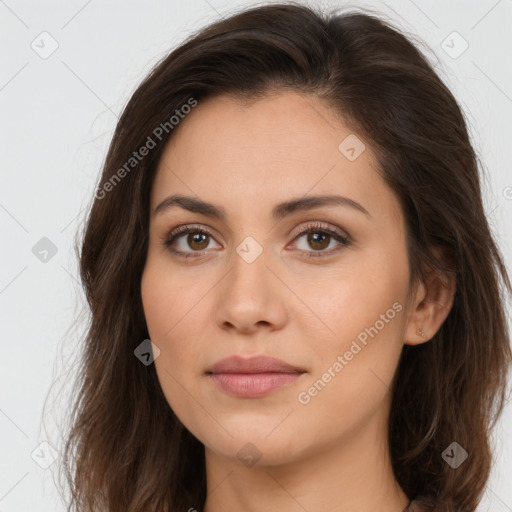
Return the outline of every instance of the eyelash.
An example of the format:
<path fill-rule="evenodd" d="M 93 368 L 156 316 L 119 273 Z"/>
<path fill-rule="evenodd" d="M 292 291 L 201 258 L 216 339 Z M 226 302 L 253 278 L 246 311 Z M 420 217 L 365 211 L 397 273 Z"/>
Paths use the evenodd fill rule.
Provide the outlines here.
<path fill-rule="evenodd" d="M 328 251 L 305 251 L 306 257 L 313 258 L 326 257 L 336 253 L 344 247 L 348 247 L 351 243 L 348 237 L 341 235 L 341 234 L 318 223 L 308 223 L 305 228 L 295 236 L 294 240 L 311 233 L 320 234 L 327 234 L 341 244 L 337 249 L 332 249 Z M 177 228 L 170 233 L 164 242 L 164 246 L 174 255 L 184 259 L 201 257 L 205 251 L 192 251 L 192 253 L 179 251 L 172 248 L 172 245 L 177 239 L 186 234 L 195 233 L 203 234 L 213 238 L 213 235 L 207 230 L 201 227 L 186 225 Z"/>

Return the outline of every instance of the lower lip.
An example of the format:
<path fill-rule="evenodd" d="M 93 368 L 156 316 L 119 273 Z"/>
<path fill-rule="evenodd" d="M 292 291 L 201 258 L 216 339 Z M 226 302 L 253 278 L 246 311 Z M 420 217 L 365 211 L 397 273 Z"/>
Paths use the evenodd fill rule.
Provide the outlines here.
<path fill-rule="evenodd" d="M 244 374 L 221 373 L 217 374 L 211 374 L 210 377 L 220 388 L 229 394 L 239 397 L 252 398 L 260 397 L 268 394 L 293 382 L 303 374 L 299 373 L 270 373 Z"/>

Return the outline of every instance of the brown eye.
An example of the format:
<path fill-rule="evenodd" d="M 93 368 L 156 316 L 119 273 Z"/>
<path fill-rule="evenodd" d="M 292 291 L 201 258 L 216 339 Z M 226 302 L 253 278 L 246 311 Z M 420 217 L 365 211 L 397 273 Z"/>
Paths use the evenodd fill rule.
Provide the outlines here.
<path fill-rule="evenodd" d="M 187 235 L 186 242 L 189 247 L 195 250 L 203 250 L 207 248 L 209 241 L 208 239 L 209 235 L 204 233 L 196 232 Z"/>
<path fill-rule="evenodd" d="M 181 226 L 171 232 L 169 236 L 165 241 L 164 244 L 171 253 L 179 257 L 185 258 L 201 256 L 201 252 L 206 250 L 213 239 L 213 236 L 206 230 L 200 227 L 188 226 Z M 174 247 L 178 245 L 178 249 Z"/>
<path fill-rule="evenodd" d="M 331 236 L 327 234 L 313 233 L 308 233 L 307 240 L 308 244 L 315 250 L 322 250 L 328 247 Z M 327 244 L 326 242 L 327 239 Z"/>
<path fill-rule="evenodd" d="M 305 236 L 305 241 L 302 245 L 298 243 L 296 243 L 300 251 L 307 257 L 326 257 L 334 254 L 340 251 L 341 249 L 350 245 L 350 241 L 348 237 L 343 234 L 321 224 L 314 223 L 307 225 L 306 229 L 296 235 L 295 240 L 299 240 Z M 326 250 L 331 244 L 334 241 L 334 248 Z"/>

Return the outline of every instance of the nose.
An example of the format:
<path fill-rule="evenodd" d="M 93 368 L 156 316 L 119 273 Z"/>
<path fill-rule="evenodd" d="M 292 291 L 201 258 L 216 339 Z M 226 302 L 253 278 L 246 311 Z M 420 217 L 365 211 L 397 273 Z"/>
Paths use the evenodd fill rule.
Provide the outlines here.
<path fill-rule="evenodd" d="M 286 324 L 288 313 L 284 302 L 290 299 L 290 293 L 283 283 L 276 275 L 276 271 L 272 269 L 264 250 L 253 262 L 248 262 L 236 252 L 233 257 L 233 264 L 217 290 L 216 321 L 221 329 L 246 334 L 253 334 L 263 329 L 271 331 L 280 329 Z"/>

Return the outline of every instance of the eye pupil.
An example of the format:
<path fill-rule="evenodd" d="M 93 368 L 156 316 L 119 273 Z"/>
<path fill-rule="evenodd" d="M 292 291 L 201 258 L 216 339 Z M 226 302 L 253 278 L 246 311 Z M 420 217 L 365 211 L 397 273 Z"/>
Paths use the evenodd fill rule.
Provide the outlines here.
<path fill-rule="evenodd" d="M 208 246 L 208 243 L 206 243 L 206 246 L 195 247 L 194 245 L 197 244 L 201 245 L 201 243 L 207 242 L 207 237 L 209 236 L 203 233 L 199 233 L 195 232 L 197 233 L 191 233 L 189 234 L 187 242 L 191 248 L 199 250 L 203 249 Z"/>
<path fill-rule="evenodd" d="M 313 244 L 312 247 L 317 250 L 319 250 L 323 249 L 329 245 L 329 243 L 325 244 L 325 240 L 329 239 L 330 235 L 328 235 L 317 233 L 310 233 L 308 236 L 308 243 Z M 320 244 L 320 247 L 314 247 L 314 244 Z"/>

